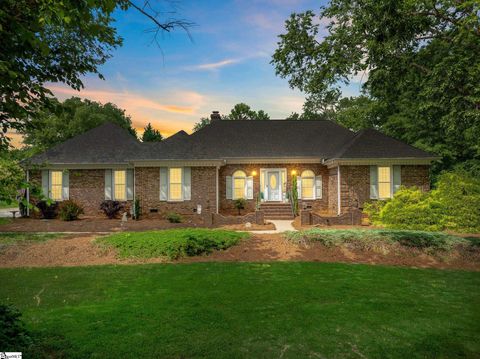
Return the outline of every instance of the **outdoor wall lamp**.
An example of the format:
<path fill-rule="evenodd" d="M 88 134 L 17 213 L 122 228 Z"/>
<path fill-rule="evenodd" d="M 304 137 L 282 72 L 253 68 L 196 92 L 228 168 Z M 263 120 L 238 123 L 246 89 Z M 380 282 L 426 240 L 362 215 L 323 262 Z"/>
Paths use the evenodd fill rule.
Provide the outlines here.
<path fill-rule="evenodd" d="M 256 176 L 257 174 L 257 172 L 256 171 L 252 171 L 251 174 L 252 176 Z"/>
<path fill-rule="evenodd" d="M 292 170 L 291 173 L 292 175 L 296 175 L 297 173 L 297 171 L 296 170 Z"/>

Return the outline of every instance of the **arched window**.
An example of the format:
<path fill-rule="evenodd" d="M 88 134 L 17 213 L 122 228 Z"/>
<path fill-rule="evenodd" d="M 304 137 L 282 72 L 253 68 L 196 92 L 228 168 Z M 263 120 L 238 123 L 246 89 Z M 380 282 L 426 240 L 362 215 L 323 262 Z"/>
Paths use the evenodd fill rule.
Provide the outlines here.
<path fill-rule="evenodd" d="M 244 198 L 246 198 L 246 174 L 244 171 L 238 170 L 234 172 L 233 177 L 233 199 Z"/>
<path fill-rule="evenodd" d="M 313 171 L 309 170 L 306 170 L 302 172 L 301 177 L 301 198 L 304 199 L 314 199 L 315 197 L 315 175 Z"/>

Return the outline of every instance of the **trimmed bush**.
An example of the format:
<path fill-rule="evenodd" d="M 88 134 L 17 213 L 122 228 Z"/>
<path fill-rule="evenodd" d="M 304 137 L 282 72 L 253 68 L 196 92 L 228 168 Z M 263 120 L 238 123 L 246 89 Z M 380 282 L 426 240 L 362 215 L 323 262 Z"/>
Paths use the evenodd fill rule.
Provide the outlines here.
<path fill-rule="evenodd" d="M 143 258 L 166 257 L 170 259 L 175 259 L 188 256 L 194 256 L 211 252 L 217 250 L 225 249 L 236 244 L 242 239 L 249 237 L 249 233 L 224 230 L 200 229 L 187 228 L 189 229 L 178 229 L 158 231 L 116 233 L 109 236 L 97 239 L 98 242 L 117 248 L 121 257 L 139 257 Z"/>
<path fill-rule="evenodd" d="M 110 200 L 106 200 L 101 203 L 100 208 L 105 214 L 109 219 L 113 219 L 116 217 L 120 210 L 124 209 L 124 205 L 121 203 L 117 201 Z"/>
<path fill-rule="evenodd" d="M 36 206 L 40 211 L 42 215 L 42 218 L 47 219 L 52 219 L 56 218 L 58 211 L 58 202 L 53 202 L 49 204 L 47 201 L 39 201 L 36 205 Z"/>
<path fill-rule="evenodd" d="M 443 250 L 449 250 L 457 244 L 469 245 L 471 243 L 462 238 L 438 232 L 417 231 L 407 230 L 339 230 L 317 229 L 311 229 L 309 230 L 294 232 L 286 232 L 285 237 L 289 240 L 296 243 L 314 241 L 319 242 L 328 247 L 350 244 L 358 248 L 364 249 L 368 249 L 376 247 L 382 244 L 392 244 L 397 243 L 404 246 L 422 249 Z"/>
<path fill-rule="evenodd" d="M 79 215 L 84 213 L 83 208 L 75 202 L 71 200 L 67 200 L 67 201 L 62 202 L 59 207 L 59 216 L 62 220 L 67 221 L 72 221 L 78 219 Z"/>
<path fill-rule="evenodd" d="M 242 209 L 245 209 L 246 204 L 246 200 L 243 198 L 239 198 L 234 200 L 234 206 L 238 211 L 238 215 L 240 215 Z"/>
<path fill-rule="evenodd" d="M 480 180 L 462 171 L 442 173 L 439 178 L 436 189 L 426 193 L 416 188 L 402 188 L 394 195 L 393 199 L 385 201 L 375 201 L 365 205 L 364 212 L 368 214 L 373 224 L 396 229 L 408 229 L 433 231 L 450 230 L 460 232 L 480 232 Z"/>
<path fill-rule="evenodd" d="M 170 212 L 166 214 L 165 217 L 170 223 L 181 223 L 183 220 L 182 216 L 174 212 Z"/>
<path fill-rule="evenodd" d="M 0 336 L 1 350 L 3 351 L 12 352 L 19 351 L 32 344 L 32 340 L 22 321 L 20 320 L 21 314 L 17 309 L 11 306 L 4 305 L 0 305 Z"/>

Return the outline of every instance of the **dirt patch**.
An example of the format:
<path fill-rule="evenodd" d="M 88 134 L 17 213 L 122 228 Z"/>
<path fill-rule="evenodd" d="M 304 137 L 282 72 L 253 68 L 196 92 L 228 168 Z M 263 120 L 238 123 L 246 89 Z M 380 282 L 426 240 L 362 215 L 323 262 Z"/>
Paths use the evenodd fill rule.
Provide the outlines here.
<path fill-rule="evenodd" d="M 459 249 L 446 254 L 431 255 L 419 250 L 403 247 L 392 250 L 367 251 L 346 247 L 325 247 L 319 243 L 295 244 L 288 241 L 278 234 L 257 234 L 250 239 L 243 241 L 239 244 L 226 250 L 213 252 L 209 255 L 185 258 L 175 261 L 184 263 L 193 262 L 209 262 L 214 261 L 235 262 L 300 261 L 333 262 L 376 264 L 425 268 L 458 269 L 480 271 L 480 249 Z M 119 259 L 115 250 L 102 247 L 93 242 L 98 235 L 72 235 L 63 238 L 34 243 L 26 242 L 9 246 L 0 253 L 0 267 L 32 267 L 55 266 L 77 266 L 90 265 L 151 263 L 168 262 L 162 258 L 157 258 L 145 260 L 127 260 Z"/>
<path fill-rule="evenodd" d="M 251 223 L 250 227 L 246 228 L 246 224 L 242 224 L 228 225 L 222 226 L 219 228 L 233 230 L 245 231 L 274 230 L 276 229 L 274 224 L 269 222 L 265 223 L 267 224 L 262 225 Z"/>

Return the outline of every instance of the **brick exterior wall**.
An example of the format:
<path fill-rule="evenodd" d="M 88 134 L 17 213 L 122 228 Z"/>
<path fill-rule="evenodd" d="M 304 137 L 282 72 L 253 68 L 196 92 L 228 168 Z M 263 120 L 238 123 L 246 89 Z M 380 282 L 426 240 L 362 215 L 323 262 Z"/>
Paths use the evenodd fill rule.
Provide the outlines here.
<path fill-rule="evenodd" d="M 316 176 L 322 175 L 323 190 L 322 193 L 322 199 L 303 201 L 311 205 L 313 210 L 320 211 L 326 211 L 328 206 L 328 171 L 327 167 L 321 164 L 305 164 L 299 163 L 295 164 L 243 164 L 222 166 L 219 171 L 220 212 L 225 214 L 238 213 L 233 205 L 234 201 L 226 198 L 226 176 L 232 176 L 235 171 L 240 170 L 244 171 L 248 177 L 255 171 L 257 175 L 253 177 L 253 187 L 254 191 L 253 195 L 254 199 L 248 200 L 244 212 L 251 212 L 255 210 L 256 199 L 260 192 L 260 169 L 269 168 L 285 168 L 287 172 L 287 191 L 291 190 L 291 174 L 292 170 L 296 170 L 298 176 L 305 170 L 312 170 Z M 302 208 L 302 200 L 298 205 Z"/>
<path fill-rule="evenodd" d="M 149 216 L 163 216 L 168 212 L 175 212 L 184 215 L 193 215 L 199 203 L 202 207 L 202 212 L 216 212 L 216 196 L 215 192 L 216 186 L 216 167 L 191 167 L 191 200 L 179 202 L 172 202 L 160 201 L 160 171 L 159 167 L 137 167 L 135 170 L 135 189 L 136 197 L 139 198 L 143 214 Z M 150 213 L 150 209 L 157 209 L 159 214 Z"/>
<path fill-rule="evenodd" d="M 191 200 L 180 202 L 167 202 L 159 200 L 159 167 L 136 167 L 135 172 L 135 189 L 136 195 L 140 200 L 143 214 L 152 217 L 163 216 L 167 212 L 173 211 L 183 215 L 193 215 L 199 203 L 202 207 L 202 212 L 216 212 L 216 167 L 192 167 L 191 192 Z M 248 177 L 254 170 L 258 174 L 253 178 L 254 188 L 254 200 L 247 200 L 247 208 L 242 213 L 254 212 L 256 199 L 260 192 L 260 168 L 287 168 L 287 191 L 291 189 L 291 170 L 296 170 L 299 176 L 303 170 L 311 170 L 317 175 L 322 175 L 323 183 L 323 196 L 320 200 L 302 201 L 311 205 L 311 211 L 326 215 L 337 215 L 337 167 L 329 169 L 321 164 L 250 164 L 228 165 L 219 168 L 219 197 L 220 213 L 227 214 L 237 214 L 233 206 L 233 200 L 226 200 L 226 176 L 232 176 L 236 170 L 244 170 Z M 83 207 L 87 216 L 104 216 L 99 207 L 104 198 L 104 169 L 77 169 L 69 171 L 70 191 L 70 199 L 75 201 Z M 353 208 L 362 208 L 364 202 L 370 199 L 370 185 L 369 166 L 341 166 L 341 196 L 342 214 Z M 423 165 L 404 165 L 401 171 L 403 186 L 416 186 L 425 191 L 430 190 L 429 179 L 429 166 Z M 41 171 L 30 171 L 30 181 L 41 185 Z M 150 214 L 150 209 L 158 209 L 158 214 Z M 301 200 L 298 208 L 303 209 Z M 131 204 L 127 202 L 127 211 Z"/>

